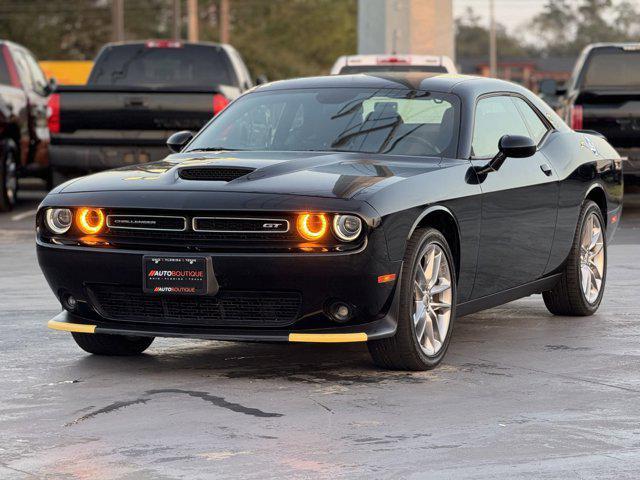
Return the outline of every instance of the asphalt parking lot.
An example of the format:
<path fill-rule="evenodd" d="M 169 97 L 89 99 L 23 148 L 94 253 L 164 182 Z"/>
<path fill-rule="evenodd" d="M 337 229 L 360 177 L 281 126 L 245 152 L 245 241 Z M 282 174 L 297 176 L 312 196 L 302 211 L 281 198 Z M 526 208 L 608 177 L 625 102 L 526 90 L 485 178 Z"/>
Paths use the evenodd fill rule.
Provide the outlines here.
<path fill-rule="evenodd" d="M 25 190 L 19 209 L 0 218 L 0 479 L 44 478 L 81 479 L 329 478 L 639 478 L 640 466 L 640 193 L 628 195 L 621 229 L 609 251 L 608 285 L 600 312 L 589 318 L 559 318 L 549 315 L 539 295 L 458 320 L 448 357 L 439 369 L 422 373 L 396 373 L 375 370 L 364 345 L 249 344 L 160 339 L 140 358 L 99 358 L 82 353 L 67 333 L 48 331 L 45 323 L 60 309 L 37 266 L 32 230 L 33 214 L 42 192 Z"/>

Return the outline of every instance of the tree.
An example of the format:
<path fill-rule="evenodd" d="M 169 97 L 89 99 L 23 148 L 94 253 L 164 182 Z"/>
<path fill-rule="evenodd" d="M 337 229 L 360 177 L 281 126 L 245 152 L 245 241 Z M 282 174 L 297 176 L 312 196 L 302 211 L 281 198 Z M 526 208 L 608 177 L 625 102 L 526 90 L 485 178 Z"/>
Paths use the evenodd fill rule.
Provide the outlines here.
<path fill-rule="evenodd" d="M 547 0 L 543 11 L 534 17 L 532 22 L 533 32 L 540 41 L 536 48 L 545 54 L 568 55 L 576 55 L 588 44 L 598 42 L 637 41 L 640 28 L 640 15 L 634 5 L 627 0 L 622 1 L 606 0 L 580 0 L 580 3 L 567 0 Z"/>
<path fill-rule="evenodd" d="M 463 16 L 455 19 L 455 28 L 456 58 L 467 57 L 484 57 L 488 56 L 489 48 L 489 33 L 488 28 L 482 25 L 479 17 L 471 7 L 468 7 Z M 498 56 L 500 58 L 512 56 L 526 56 L 531 50 L 516 38 L 510 35 L 502 25 L 496 24 L 497 31 L 496 36 Z"/>

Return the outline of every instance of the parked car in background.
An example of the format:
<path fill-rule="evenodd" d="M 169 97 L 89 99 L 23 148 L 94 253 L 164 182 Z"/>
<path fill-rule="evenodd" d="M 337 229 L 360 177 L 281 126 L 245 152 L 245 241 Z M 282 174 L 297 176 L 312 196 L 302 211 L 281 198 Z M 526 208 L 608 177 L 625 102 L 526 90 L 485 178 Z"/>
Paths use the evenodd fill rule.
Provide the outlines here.
<path fill-rule="evenodd" d="M 0 211 L 10 210 L 15 203 L 18 187 L 18 177 L 33 175 L 48 178 L 48 155 L 49 133 L 47 126 L 47 102 L 51 91 L 56 85 L 52 82 L 48 82 L 32 53 L 20 45 L 7 41 L 0 40 Z"/>
<path fill-rule="evenodd" d="M 168 153 L 165 143 L 166 137 L 178 130 L 198 130 L 214 115 L 221 111 L 229 102 L 254 85 L 244 61 L 232 46 L 212 43 L 191 43 L 163 40 L 144 41 L 107 44 L 97 55 L 86 86 L 60 86 L 50 99 L 51 163 L 56 184 L 70 177 L 116 167 L 158 160 Z"/>
<path fill-rule="evenodd" d="M 331 74 L 353 74 L 358 73 L 395 72 L 414 72 L 437 73 L 457 73 L 454 63 L 449 57 L 445 56 L 415 55 L 411 54 L 407 55 L 387 55 L 352 55 L 339 57 L 334 64 L 331 70 Z"/>
<path fill-rule="evenodd" d="M 560 113 L 574 130 L 590 130 L 598 132 L 606 137 L 610 144 L 614 146 L 622 157 L 628 158 L 624 165 L 624 175 L 640 181 L 640 43 L 600 43 L 587 46 L 580 55 L 570 79 L 565 87 L 558 89 L 558 93 L 561 97 Z"/>

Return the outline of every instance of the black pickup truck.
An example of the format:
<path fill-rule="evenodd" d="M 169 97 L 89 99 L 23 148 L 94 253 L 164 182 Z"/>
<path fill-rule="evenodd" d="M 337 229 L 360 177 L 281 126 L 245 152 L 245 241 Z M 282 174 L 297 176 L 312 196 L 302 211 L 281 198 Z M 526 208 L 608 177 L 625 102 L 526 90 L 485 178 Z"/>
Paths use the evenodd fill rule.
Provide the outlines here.
<path fill-rule="evenodd" d="M 55 184 L 73 176 L 116 167 L 158 160 L 169 154 L 164 140 L 178 130 L 199 130 L 209 119 L 242 93 L 253 86 L 253 82 L 241 57 L 233 47 L 225 44 L 180 42 L 165 40 L 146 41 L 107 44 L 98 54 L 86 85 L 59 87 L 49 100 L 51 137 L 50 158 Z"/>
<path fill-rule="evenodd" d="M 640 43 L 600 43 L 587 46 L 579 56 L 572 75 L 566 86 L 558 91 L 561 96 L 561 114 L 574 130 L 591 130 L 602 134 L 617 150 L 622 157 L 626 157 L 628 161 L 624 162 L 623 171 L 628 180 L 640 181 Z"/>

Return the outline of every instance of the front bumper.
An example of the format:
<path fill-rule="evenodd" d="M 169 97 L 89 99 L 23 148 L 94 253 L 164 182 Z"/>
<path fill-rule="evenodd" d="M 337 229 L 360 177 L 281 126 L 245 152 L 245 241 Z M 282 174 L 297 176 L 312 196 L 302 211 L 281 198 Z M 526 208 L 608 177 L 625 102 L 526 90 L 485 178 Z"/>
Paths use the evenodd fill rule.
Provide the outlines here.
<path fill-rule="evenodd" d="M 400 273 L 401 262 L 393 262 L 386 259 L 386 255 L 376 255 L 371 241 L 362 250 L 354 253 L 328 254 L 293 254 L 287 255 L 210 253 L 202 255 L 211 257 L 215 276 L 220 286 L 219 294 L 241 290 L 254 293 L 295 292 L 300 294 L 300 308 L 293 321 L 285 325 L 262 327 L 253 323 L 245 326 L 237 323 L 231 326 L 204 322 L 182 322 L 175 319 L 141 319 L 109 316 L 92 293 L 97 285 L 134 290 L 142 296 L 142 257 L 146 254 L 176 256 L 176 252 L 149 252 L 52 245 L 38 241 L 37 252 L 41 268 L 55 295 L 61 300 L 67 295 L 73 295 L 79 302 L 79 308 L 72 313 L 64 311 L 49 325 L 67 331 L 75 323 L 88 334 L 86 325 L 95 326 L 94 333 L 187 337 L 226 340 L 282 341 L 360 341 L 394 335 L 397 313 L 394 304 L 397 282 L 378 283 L 378 276 Z M 342 325 L 330 319 L 326 308 L 334 301 L 344 302 L 353 307 L 354 316 Z M 183 298 L 187 304 L 190 297 L 174 297 L 178 304 Z"/>
<path fill-rule="evenodd" d="M 397 305 L 394 305 L 387 315 L 380 319 L 367 324 L 300 331 L 278 330 L 250 331 L 239 329 L 218 329 L 192 328 L 173 326 L 143 326 L 132 324 L 117 324 L 112 322 L 91 320 L 63 311 L 47 323 L 48 327 L 54 330 L 82 333 L 127 335 L 159 337 L 190 338 L 224 341 L 319 343 L 345 343 L 362 342 L 394 336 L 397 325 Z"/>

